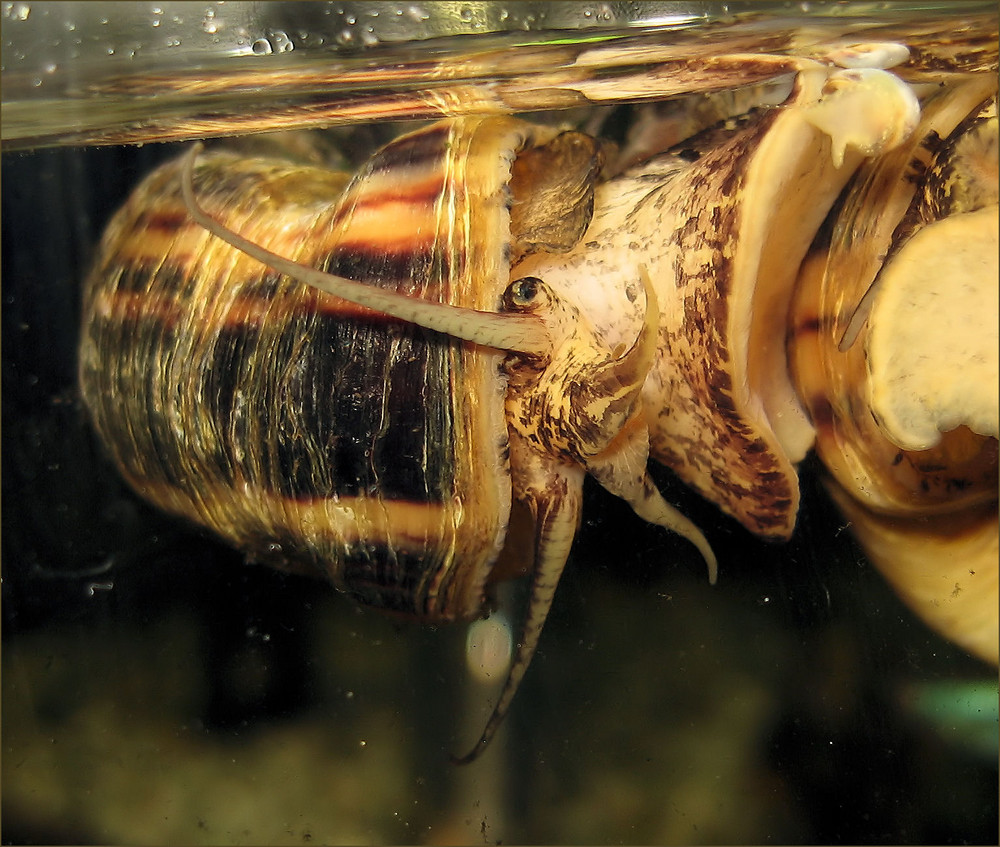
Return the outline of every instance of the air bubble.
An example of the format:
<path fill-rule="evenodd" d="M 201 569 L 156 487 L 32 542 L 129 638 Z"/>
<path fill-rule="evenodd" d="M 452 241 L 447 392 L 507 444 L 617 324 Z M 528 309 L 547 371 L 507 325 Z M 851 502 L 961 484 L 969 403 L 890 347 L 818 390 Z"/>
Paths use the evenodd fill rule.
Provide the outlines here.
<path fill-rule="evenodd" d="M 7 12 L 6 16 L 13 20 L 20 21 L 25 21 L 29 18 L 31 10 L 29 5 L 25 3 L 16 3 L 7 7 Z"/>
<path fill-rule="evenodd" d="M 607 4 L 600 4 L 595 11 L 595 19 L 602 22 L 611 22 L 614 18 L 614 13 L 611 7 Z"/>
<path fill-rule="evenodd" d="M 202 30 L 208 34 L 213 35 L 217 33 L 221 27 L 221 24 L 215 20 L 215 9 L 208 9 L 202 21 Z"/>
<path fill-rule="evenodd" d="M 251 47 L 253 53 L 257 55 L 263 55 L 272 54 L 273 50 L 271 43 L 265 38 L 258 38 L 253 43 Z"/>
<path fill-rule="evenodd" d="M 284 53 L 294 51 L 294 44 L 285 32 L 281 31 L 276 31 L 271 34 L 271 39 L 274 51 L 278 53 Z"/>

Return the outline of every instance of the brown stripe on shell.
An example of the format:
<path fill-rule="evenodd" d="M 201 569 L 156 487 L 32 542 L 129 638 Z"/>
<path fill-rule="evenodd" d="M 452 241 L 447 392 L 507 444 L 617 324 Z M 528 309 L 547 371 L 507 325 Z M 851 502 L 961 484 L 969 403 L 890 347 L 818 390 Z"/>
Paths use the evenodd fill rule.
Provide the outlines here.
<path fill-rule="evenodd" d="M 425 619 L 462 619 L 475 613 L 446 607 L 450 586 L 461 563 L 456 558 L 441 565 L 438 552 L 454 544 L 448 529 L 458 518 L 451 503 L 437 504 L 356 497 L 318 498 L 299 502 L 258 491 L 242 492 L 206 479 L 196 508 L 189 498 L 178 496 L 176 486 L 132 478 L 131 483 L 149 499 L 178 516 L 203 525 L 209 515 L 212 525 L 223 538 L 247 552 L 248 559 L 295 572 L 326 576 L 358 602 L 389 612 Z M 302 526 L 312 527 L 312 531 L 303 538 Z"/>

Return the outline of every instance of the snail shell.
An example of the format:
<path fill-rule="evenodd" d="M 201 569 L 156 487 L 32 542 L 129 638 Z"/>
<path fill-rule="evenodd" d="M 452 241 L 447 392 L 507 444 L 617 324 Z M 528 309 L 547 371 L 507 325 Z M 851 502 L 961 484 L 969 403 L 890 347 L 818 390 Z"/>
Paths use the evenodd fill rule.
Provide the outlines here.
<path fill-rule="evenodd" d="M 483 614 L 487 582 L 498 577 L 514 500 L 535 519 L 533 560 L 517 562 L 521 571 L 534 567 L 533 590 L 519 650 L 483 745 L 498 725 L 530 660 L 578 524 L 585 469 L 600 467 L 645 517 L 687 534 L 711 557 L 702 535 L 665 503 L 645 474 L 644 442 L 627 435 L 639 391 L 655 353 L 655 294 L 646 282 L 646 326 L 626 348 L 606 349 L 585 323 L 537 280 L 510 280 L 510 262 L 536 249 L 565 250 L 578 240 L 592 215 L 592 187 L 602 164 L 601 146 L 592 139 L 504 118 L 445 121 L 405 136 L 377 153 L 354 178 L 268 160 L 242 160 L 222 152 L 167 165 L 147 178 L 109 226 L 85 294 L 80 372 L 81 389 L 94 423 L 125 478 L 150 502 L 212 530 L 254 558 L 293 568 L 319 569 L 360 603 L 430 621 L 467 619 Z M 510 429 L 511 404 L 542 410 L 525 426 Z M 569 380 L 573 401 L 546 393 L 552 384 Z"/>
<path fill-rule="evenodd" d="M 190 218 L 182 200 L 179 165 L 175 161 L 148 177 L 109 226 L 86 291 L 80 382 L 94 423 L 126 478 L 148 501 L 211 529 L 255 558 L 294 568 L 318 568 L 360 603 L 429 620 L 467 619 L 480 614 L 490 569 L 504 543 L 511 500 L 504 415 L 505 386 L 497 350 L 434 338 L 418 327 L 342 301 L 276 273 L 207 232 Z M 440 124 L 402 139 L 376 155 L 352 181 L 340 173 L 218 152 L 205 156 L 194 173 L 195 188 L 211 212 L 250 240 L 300 262 L 430 301 L 485 311 L 495 311 L 509 282 L 507 254 L 526 248 L 510 232 L 507 189 L 514 152 L 550 142 L 556 134 L 519 121 L 473 120 Z M 593 178 L 596 149 L 591 145 L 580 176 L 579 214 L 587 217 L 587 185 Z"/>
<path fill-rule="evenodd" d="M 816 450 L 829 476 L 826 484 L 872 561 L 925 621 L 975 654 L 994 663 L 998 660 L 997 602 L 998 266 L 996 75 L 979 75 L 945 86 L 924 100 L 921 123 L 907 144 L 862 167 L 804 264 L 793 310 L 790 356 L 798 389 L 817 428 Z"/>

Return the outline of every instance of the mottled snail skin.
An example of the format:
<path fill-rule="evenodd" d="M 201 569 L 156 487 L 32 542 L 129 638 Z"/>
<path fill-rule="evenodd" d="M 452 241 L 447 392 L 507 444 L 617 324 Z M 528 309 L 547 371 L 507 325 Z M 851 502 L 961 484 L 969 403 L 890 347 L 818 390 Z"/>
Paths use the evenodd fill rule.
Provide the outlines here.
<path fill-rule="evenodd" d="M 977 75 L 943 87 L 924 100 L 922 121 L 907 144 L 863 166 L 822 231 L 802 268 L 792 314 L 789 353 L 796 384 L 817 430 L 816 450 L 827 473 L 826 485 L 868 556 L 911 607 L 933 627 L 987 662 L 1000 660 L 997 620 L 998 520 L 997 300 L 998 274 L 996 75 Z"/>
<path fill-rule="evenodd" d="M 812 445 L 813 431 L 791 383 L 785 358 L 786 321 L 796 269 L 831 204 L 864 157 L 855 148 L 889 147 L 904 137 L 918 110 L 907 88 L 883 70 L 870 79 L 808 63 L 799 74 L 791 95 L 782 108 L 761 110 L 686 142 L 682 149 L 642 164 L 596 189 L 594 219 L 579 245 L 566 255 L 534 253 L 513 269 L 513 276 L 535 275 L 593 319 L 610 343 L 625 343 L 637 333 L 642 302 L 629 269 L 640 262 L 653 280 L 660 311 L 657 355 L 641 397 L 651 456 L 674 470 L 680 478 L 760 537 L 778 540 L 791 536 L 800 502 L 796 465 Z M 847 116 L 828 130 L 828 114 L 847 104 Z"/>

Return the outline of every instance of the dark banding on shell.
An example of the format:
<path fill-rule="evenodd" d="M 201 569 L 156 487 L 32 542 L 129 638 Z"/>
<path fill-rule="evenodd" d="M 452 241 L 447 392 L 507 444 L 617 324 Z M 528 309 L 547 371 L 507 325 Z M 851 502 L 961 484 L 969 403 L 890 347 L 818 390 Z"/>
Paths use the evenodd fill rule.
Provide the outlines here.
<path fill-rule="evenodd" d="M 152 503 L 208 527 L 254 558 L 290 567 L 323 570 L 344 590 L 364 604 L 430 620 L 466 618 L 479 614 L 492 565 L 504 545 L 511 499 L 500 353 L 443 336 L 353 305 L 278 274 L 212 236 L 189 218 L 180 194 L 179 164 L 175 161 L 149 176 L 111 223 L 86 289 L 80 383 L 94 422 L 126 479 Z M 508 118 L 447 121 L 410 133 L 374 155 L 353 179 L 321 169 L 215 152 L 201 157 L 193 185 L 207 212 L 244 236 L 291 260 L 434 302 L 495 312 L 509 280 L 511 163 L 519 150 L 547 143 L 557 134 Z M 581 214 L 588 215 L 593 198 L 581 192 Z"/>

